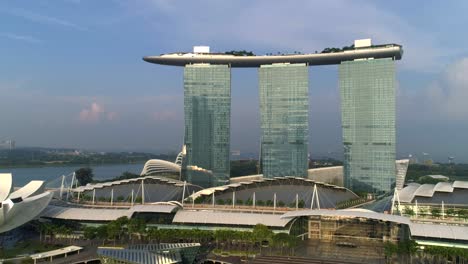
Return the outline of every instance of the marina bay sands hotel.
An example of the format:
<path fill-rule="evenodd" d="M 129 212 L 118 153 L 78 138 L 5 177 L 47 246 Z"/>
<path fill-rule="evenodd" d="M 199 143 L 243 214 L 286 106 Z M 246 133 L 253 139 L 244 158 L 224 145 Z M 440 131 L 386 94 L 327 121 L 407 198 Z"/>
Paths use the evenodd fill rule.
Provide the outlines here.
<path fill-rule="evenodd" d="M 344 154 L 344 186 L 355 191 L 364 191 L 378 193 L 390 191 L 395 181 L 396 174 L 395 161 L 396 156 L 395 121 L 395 60 L 401 60 L 403 52 L 402 47 L 396 44 L 372 45 L 370 39 L 357 40 L 351 48 L 324 53 L 257 56 L 250 54 L 236 54 L 210 53 L 209 48 L 204 46 L 195 47 L 192 53 L 175 53 L 143 57 L 144 60 L 151 63 L 184 67 L 184 96 L 185 130 L 184 141 L 186 155 L 182 164 L 183 178 L 189 182 L 205 187 L 210 187 L 229 184 L 230 164 L 231 67 L 245 67 L 258 68 L 261 121 L 261 168 L 264 178 L 289 176 L 306 177 L 308 168 L 309 66 L 330 65 L 339 64 L 339 82 L 341 101 Z"/>

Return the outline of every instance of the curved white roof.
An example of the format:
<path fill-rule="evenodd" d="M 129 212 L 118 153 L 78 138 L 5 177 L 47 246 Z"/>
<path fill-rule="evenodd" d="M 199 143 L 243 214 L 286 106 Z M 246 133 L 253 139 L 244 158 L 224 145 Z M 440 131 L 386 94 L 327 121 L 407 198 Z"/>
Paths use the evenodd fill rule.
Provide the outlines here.
<path fill-rule="evenodd" d="M 10 194 L 9 198 L 11 199 L 20 197 L 24 199 L 28 197 L 36 195 L 41 193 L 44 192 L 45 185 L 45 181 L 39 181 L 35 180 L 30 182 L 26 185 L 18 190 Z"/>
<path fill-rule="evenodd" d="M 172 223 L 187 224 L 200 224 L 207 225 L 205 224 L 226 225 L 255 226 L 257 224 L 263 224 L 270 227 L 285 227 L 291 219 L 284 219 L 280 216 L 282 215 L 274 214 L 250 213 L 240 212 L 212 211 L 214 210 L 181 210 L 176 213 Z"/>
<path fill-rule="evenodd" d="M 440 182 L 436 184 L 423 184 L 411 183 L 400 191 L 399 194 L 400 201 L 404 203 L 411 203 L 418 197 L 422 197 L 431 198 L 438 193 L 453 193 L 457 189 L 464 189 L 462 190 L 468 189 L 468 181 L 457 181 L 453 182 Z M 457 199 L 458 200 L 462 199 L 459 196 Z"/>
<path fill-rule="evenodd" d="M 456 188 L 464 189 L 468 189 L 468 181 L 454 181 L 453 183 L 453 187 Z"/>
<path fill-rule="evenodd" d="M 10 194 L 11 193 L 13 184 L 12 183 L 12 174 L 10 173 L 0 173 L 0 201 L 2 201 L 6 199 Z"/>
<path fill-rule="evenodd" d="M 435 184 L 423 184 L 416 190 L 415 195 L 415 196 L 432 197 L 434 193 Z"/>
<path fill-rule="evenodd" d="M 14 203 L 10 199 L 6 201 L 2 202 L 2 211 L 0 211 L 0 214 L 4 214 L 0 218 L 0 233 L 8 231 L 20 226 L 32 220 L 44 210 L 47 206 L 53 197 L 53 193 L 49 192 L 45 192 L 35 196 L 29 197 L 20 202 Z"/>
<path fill-rule="evenodd" d="M 41 217 L 69 220 L 98 221 L 112 221 L 124 216 L 130 217 L 131 216 L 128 209 L 121 209 L 91 208 L 63 207 L 59 206 L 49 205 L 44 211 L 41 215 Z"/>
<path fill-rule="evenodd" d="M 144 176 L 145 175 L 154 175 L 164 173 L 180 173 L 181 170 L 181 166 L 175 163 L 163 160 L 157 159 L 151 159 L 146 162 L 140 175 Z"/>
<path fill-rule="evenodd" d="M 411 235 L 414 237 L 435 238 L 440 238 L 447 239 L 468 241 L 468 226 L 459 226 L 449 225 L 435 224 L 411 223 L 410 226 Z"/>
<path fill-rule="evenodd" d="M 155 180 L 165 184 L 169 184 L 179 186 L 183 186 L 184 182 L 159 176 L 143 176 L 145 177 L 140 177 L 129 179 L 114 181 L 102 183 L 90 184 L 85 185 L 87 186 L 80 186 L 71 190 L 74 192 L 78 192 L 91 191 L 94 189 L 98 189 L 112 186 L 131 183 L 138 182 L 142 180 Z M 192 184 L 186 183 L 186 184 L 187 186 Z"/>
<path fill-rule="evenodd" d="M 131 218 L 134 213 L 142 212 L 161 213 L 173 213 L 181 208 L 177 205 L 165 204 L 145 204 L 143 205 L 136 205 L 130 208 L 117 208 L 113 209 L 94 207 L 65 207 L 53 205 L 48 206 L 41 215 L 41 217 L 67 220 L 84 221 L 112 221 L 124 216 Z"/>
<path fill-rule="evenodd" d="M 434 192 L 453 192 L 453 188 L 454 189 L 451 183 L 447 182 L 440 182 L 436 184 L 434 188 Z"/>
<path fill-rule="evenodd" d="M 175 162 L 176 165 L 181 166 L 182 166 L 182 163 L 184 158 L 186 154 L 185 155 L 186 151 L 186 148 L 184 144 L 183 150 L 177 155 Z"/>
<path fill-rule="evenodd" d="M 226 185 L 208 188 L 199 191 L 191 195 L 190 198 L 196 199 L 200 196 L 210 195 L 217 192 L 236 188 L 242 186 L 247 186 L 253 184 L 264 184 L 262 183 L 268 184 L 273 181 L 281 181 L 290 179 L 302 181 L 306 184 L 317 184 L 318 188 L 320 186 L 338 190 L 348 191 L 351 192 L 351 191 L 343 187 L 338 186 L 325 183 L 312 180 L 299 177 L 287 176 L 285 177 L 263 178 L 256 178 L 252 180 L 244 182 L 238 182 Z M 256 177 L 259 175 L 254 175 L 252 176 Z M 250 176 L 245 176 L 248 177 Z"/>
<path fill-rule="evenodd" d="M 414 197 L 414 195 L 416 191 L 420 186 L 420 184 L 414 183 L 410 183 L 400 191 L 399 192 L 399 198 L 401 202 L 411 202 L 411 201 Z"/>

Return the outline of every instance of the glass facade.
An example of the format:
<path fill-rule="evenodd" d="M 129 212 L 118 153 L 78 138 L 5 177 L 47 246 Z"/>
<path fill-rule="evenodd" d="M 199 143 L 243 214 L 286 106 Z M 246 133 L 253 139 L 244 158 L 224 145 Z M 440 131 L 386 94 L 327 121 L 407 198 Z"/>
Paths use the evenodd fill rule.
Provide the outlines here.
<path fill-rule="evenodd" d="M 344 156 L 344 176 L 345 186 L 355 191 L 362 191 L 378 193 L 387 192 L 391 190 L 396 178 L 395 155 L 396 150 L 395 143 L 395 68 L 394 61 L 390 58 L 341 62 L 339 66 L 339 84 L 341 92 L 341 102 Z"/>
<path fill-rule="evenodd" d="M 385 246 L 387 242 L 396 243 L 407 241 L 410 236 L 408 225 L 388 221 L 384 221 L 362 217 L 356 217 L 340 216 L 310 216 L 308 223 L 308 238 L 304 245 L 304 249 L 301 249 L 304 255 L 316 258 L 316 257 L 344 260 L 343 262 L 352 261 L 358 263 L 384 263 L 383 257 L 385 253 Z"/>
<path fill-rule="evenodd" d="M 408 231 L 404 232 L 407 226 L 392 222 L 386 222 L 370 219 L 354 217 L 354 218 L 341 217 L 315 216 L 311 216 L 309 219 L 309 238 L 312 239 L 331 240 L 338 241 L 342 239 L 345 241 L 350 241 L 352 240 L 357 242 L 362 240 L 367 241 L 375 240 L 380 242 L 391 241 L 395 242 L 406 239 L 408 235 Z"/>
<path fill-rule="evenodd" d="M 308 99 L 308 66 L 305 64 L 275 64 L 271 65 L 262 65 L 259 69 L 259 81 L 260 101 L 261 123 L 261 163 L 263 176 L 267 178 L 286 176 L 293 176 L 306 177 L 308 168 L 308 110 L 309 106 Z"/>
<path fill-rule="evenodd" d="M 230 163 L 230 124 L 231 90 L 230 86 L 231 74 L 229 66 L 225 65 L 194 64 L 186 66 L 184 72 L 184 99 L 185 121 L 185 133 L 184 142 L 186 149 L 186 160 L 184 163 L 184 177 L 188 182 L 205 187 L 209 187 L 223 185 L 229 183 Z"/>

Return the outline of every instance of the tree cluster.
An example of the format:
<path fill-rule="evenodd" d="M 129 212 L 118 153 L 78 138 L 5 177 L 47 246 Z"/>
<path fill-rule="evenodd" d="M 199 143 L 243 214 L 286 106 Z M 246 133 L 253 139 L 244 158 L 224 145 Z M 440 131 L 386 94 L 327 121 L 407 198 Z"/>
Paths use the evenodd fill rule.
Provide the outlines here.
<path fill-rule="evenodd" d="M 81 168 L 75 171 L 75 176 L 80 186 L 84 186 L 88 184 L 89 183 L 93 182 L 93 180 L 94 176 L 93 171 L 90 167 L 83 167 L 85 168 Z"/>
<path fill-rule="evenodd" d="M 298 238 L 294 236 L 284 233 L 275 234 L 266 226 L 262 224 L 257 224 L 252 231 L 241 231 L 226 229 L 222 229 L 213 231 L 194 229 L 159 229 L 156 227 L 148 227 L 143 219 L 136 218 L 128 219 L 127 216 L 97 227 L 89 226 L 84 227 L 83 231 L 85 239 L 99 239 L 104 243 L 111 240 L 115 243 L 130 242 L 136 241 L 150 243 L 200 243 L 203 245 L 214 244 L 216 248 L 224 250 L 240 249 L 245 250 L 251 250 L 260 249 L 265 245 L 282 252 L 285 248 L 291 253 L 298 243 Z"/>
<path fill-rule="evenodd" d="M 427 181 L 426 175 L 443 175 L 447 176 L 452 180 L 468 180 L 468 164 L 438 164 L 440 163 L 431 166 L 422 164 L 410 164 L 408 168 L 407 175 L 407 181 L 412 182 L 410 181 L 421 183 L 431 183 L 432 180 Z"/>
<path fill-rule="evenodd" d="M 343 51 L 350 50 L 354 49 L 354 44 L 353 44 L 349 46 L 345 46 L 341 48 L 332 47 L 328 47 L 321 51 L 321 53 L 330 53 L 339 52 Z"/>
<path fill-rule="evenodd" d="M 255 56 L 255 55 L 252 51 L 240 50 L 232 50 L 230 51 L 226 51 L 225 54 L 228 54 L 236 56 Z"/>

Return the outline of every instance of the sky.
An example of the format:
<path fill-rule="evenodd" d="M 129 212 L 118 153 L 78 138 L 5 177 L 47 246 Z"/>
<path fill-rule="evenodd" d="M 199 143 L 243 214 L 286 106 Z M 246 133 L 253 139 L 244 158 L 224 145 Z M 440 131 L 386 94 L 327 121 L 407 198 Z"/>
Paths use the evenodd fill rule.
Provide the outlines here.
<path fill-rule="evenodd" d="M 147 64 L 141 57 L 177 51 L 191 51 L 194 45 L 209 45 L 212 51 L 247 50 L 260 54 L 297 51 L 311 53 L 329 47 L 349 46 L 356 39 L 371 38 L 374 44 L 395 43 L 403 45 L 403 59 L 397 62 L 397 157 L 402 158 L 411 155 L 422 158 L 424 152 L 435 160 L 446 161 L 448 156 L 454 156 L 456 162 L 468 162 L 468 37 L 466 33 L 468 1 L 360 1 L 335 0 L 325 1 L 299 0 L 292 1 L 276 0 L 208 0 L 190 1 L 168 0 L 129 1 L 111 0 L 45 0 L 25 1 L 1 0 L 0 5 L 0 139 L 14 139 L 19 146 L 63 147 L 97 150 L 124 150 L 128 151 L 179 152 L 183 139 L 183 68 Z M 309 93 L 310 97 L 310 152 L 312 157 L 342 155 L 341 117 L 337 66 L 310 67 Z M 259 121 L 258 79 L 256 69 L 232 69 L 231 149 L 253 154 L 258 151 L 260 134 Z"/>

